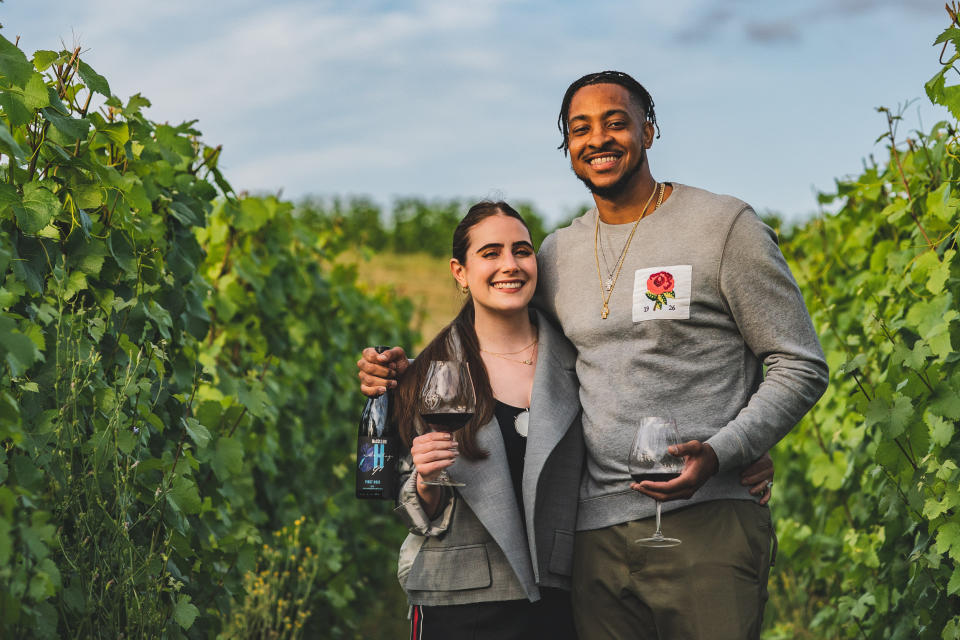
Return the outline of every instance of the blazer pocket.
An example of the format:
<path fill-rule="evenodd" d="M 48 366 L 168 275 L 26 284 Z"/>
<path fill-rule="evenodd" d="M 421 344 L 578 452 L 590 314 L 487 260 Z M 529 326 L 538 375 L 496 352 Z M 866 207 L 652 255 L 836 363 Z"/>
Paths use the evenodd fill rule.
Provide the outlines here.
<path fill-rule="evenodd" d="M 555 530 L 553 545 L 548 567 L 550 572 L 555 574 L 567 576 L 572 575 L 573 550 L 574 546 L 574 534 L 572 531 L 560 530 Z"/>
<path fill-rule="evenodd" d="M 407 578 L 405 588 L 409 590 L 426 591 L 455 591 L 490 587 L 492 582 L 488 556 L 485 545 L 478 544 L 457 547 L 435 548 L 421 548 Z"/>

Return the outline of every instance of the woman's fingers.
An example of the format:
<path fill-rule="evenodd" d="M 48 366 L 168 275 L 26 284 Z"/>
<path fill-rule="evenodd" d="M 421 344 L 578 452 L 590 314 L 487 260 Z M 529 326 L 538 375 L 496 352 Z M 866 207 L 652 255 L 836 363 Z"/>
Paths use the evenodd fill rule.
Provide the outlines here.
<path fill-rule="evenodd" d="M 411 453 L 415 467 L 420 475 L 427 478 L 452 464 L 458 455 L 458 445 L 449 434 L 440 432 L 429 432 L 414 439 Z"/>

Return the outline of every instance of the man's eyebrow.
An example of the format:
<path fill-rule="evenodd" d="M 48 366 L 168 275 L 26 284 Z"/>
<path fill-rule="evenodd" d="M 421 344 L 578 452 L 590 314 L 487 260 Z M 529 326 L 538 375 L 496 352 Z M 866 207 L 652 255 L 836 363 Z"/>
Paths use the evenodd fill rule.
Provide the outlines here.
<path fill-rule="evenodd" d="M 626 110 L 622 109 L 612 109 L 603 113 L 601 117 L 605 119 L 614 115 L 620 115 L 629 116 L 629 114 Z M 572 122 L 576 120 L 588 120 L 588 117 L 585 115 L 579 114 L 573 116 L 569 118 L 569 122 Z"/>

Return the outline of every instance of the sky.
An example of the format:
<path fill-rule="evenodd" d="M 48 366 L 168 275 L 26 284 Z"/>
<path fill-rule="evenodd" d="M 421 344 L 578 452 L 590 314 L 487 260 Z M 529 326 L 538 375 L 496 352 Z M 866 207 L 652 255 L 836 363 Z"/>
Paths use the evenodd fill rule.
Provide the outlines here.
<path fill-rule="evenodd" d="M 937 38 L 949 22 L 941 0 L 675 0 L 671 2 L 539 0 L 271 0 L 5 0 L 0 6 L 1 33 L 28 52 L 81 45 L 85 61 L 109 81 L 113 93 L 123 100 L 137 92 L 152 100 L 146 115 L 157 122 L 196 121 L 207 145 L 224 145 L 221 167 L 236 191 L 279 193 L 294 201 L 306 196 L 368 196 L 388 208 L 396 197 L 495 199 L 530 203 L 549 221 L 563 220 L 592 200 L 558 147 L 557 115 L 565 88 L 583 74 L 606 69 L 625 70 L 652 93 L 661 132 L 649 155 L 654 177 L 739 196 L 759 210 L 799 222 L 817 213 L 816 191 L 833 191 L 835 178 L 859 174 L 868 155 L 884 156 L 883 143 L 874 143 L 887 127 L 876 106 L 907 106 L 898 137 L 946 118 L 946 111 L 928 103 L 922 85 L 939 70 Z"/>

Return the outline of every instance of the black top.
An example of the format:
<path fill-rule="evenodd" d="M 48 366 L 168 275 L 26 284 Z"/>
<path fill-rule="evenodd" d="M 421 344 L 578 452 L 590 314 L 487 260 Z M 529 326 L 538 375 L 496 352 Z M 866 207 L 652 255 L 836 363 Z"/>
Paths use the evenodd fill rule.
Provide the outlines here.
<path fill-rule="evenodd" d="M 505 448 L 508 465 L 518 506 L 523 510 L 522 487 L 522 482 L 526 443 L 526 437 L 519 435 L 515 427 L 515 419 L 524 409 L 511 406 L 496 400 L 494 409 L 495 415 L 501 431 Z"/>

